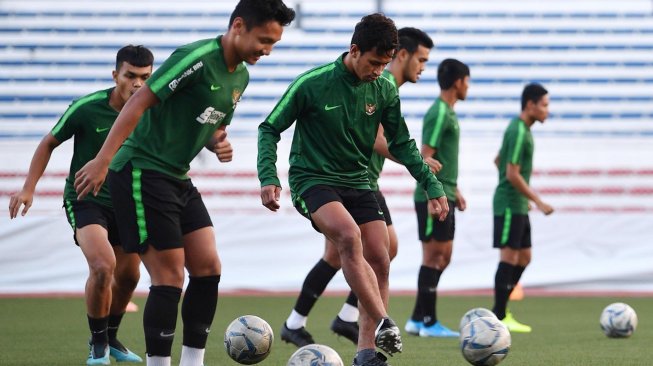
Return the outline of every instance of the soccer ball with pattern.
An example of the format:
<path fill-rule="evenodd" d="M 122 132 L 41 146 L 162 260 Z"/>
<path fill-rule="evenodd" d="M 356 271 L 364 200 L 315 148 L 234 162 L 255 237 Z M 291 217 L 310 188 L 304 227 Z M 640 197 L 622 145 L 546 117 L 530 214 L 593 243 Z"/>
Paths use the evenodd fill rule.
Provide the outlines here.
<path fill-rule="evenodd" d="M 344 366 L 343 362 L 337 352 L 328 346 L 317 344 L 309 344 L 298 349 L 290 358 L 286 366 Z"/>
<path fill-rule="evenodd" d="M 269 324 L 264 320 L 259 317 L 252 315 L 245 315 L 237 318 L 230 323 L 225 332 L 224 339 L 224 345 L 229 356 L 235 361 L 239 363 L 248 365 L 258 363 L 267 357 L 270 353 L 274 337 L 273 332 Z"/>
<path fill-rule="evenodd" d="M 461 350 L 464 358 L 473 365 L 478 366 L 491 366 L 496 365 L 502 361 L 507 355 L 510 349 L 511 343 L 511 337 L 507 328 L 495 317 L 481 317 L 471 321 L 471 322 L 464 326 L 461 332 Z"/>
<path fill-rule="evenodd" d="M 482 317 L 492 317 L 496 318 L 496 315 L 490 310 L 482 307 L 479 307 L 468 310 L 460 320 L 459 329 L 460 332 L 467 324 L 476 319 Z"/>
<path fill-rule="evenodd" d="M 636 329 L 638 322 L 637 315 L 633 308 L 624 303 L 614 303 L 607 306 L 602 312 L 600 319 L 600 325 L 603 331 L 608 337 L 615 338 L 622 338 L 631 336 Z"/>

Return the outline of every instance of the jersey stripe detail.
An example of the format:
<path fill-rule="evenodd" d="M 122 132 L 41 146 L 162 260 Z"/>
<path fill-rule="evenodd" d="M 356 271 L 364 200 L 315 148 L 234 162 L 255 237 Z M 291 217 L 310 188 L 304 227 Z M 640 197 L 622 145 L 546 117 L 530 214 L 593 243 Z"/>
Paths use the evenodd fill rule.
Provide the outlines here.
<path fill-rule="evenodd" d="M 523 142 L 525 134 L 525 129 L 526 129 L 523 123 L 519 122 L 518 125 L 517 139 L 513 153 L 512 157 L 511 158 L 510 163 L 515 164 L 519 163 L 519 158 L 521 154 L 521 151 L 523 146 Z"/>
<path fill-rule="evenodd" d="M 506 244 L 509 238 L 511 224 L 512 212 L 510 208 L 506 208 L 504 219 L 504 223 L 502 233 L 501 239 L 500 243 L 502 246 Z"/>
<path fill-rule="evenodd" d="M 150 85 L 150 88 L 155 94 L 172 81 L 175 80 L 178 75 L 185 70 L 193 66 L 196 60 L 211 52 L 220 49 L 219 43 L 215 40 L 213 40 L 205 45 L 197 48 L 185 56 Z"/>
<path fill-rule="evenodd" d="M 433 230 L 433 216 L 429 214 L 428 213 L 428 207 L 427 208 L 427 214 L 425 232 L 425 236 L 428 237 L 432 234 Z M 427 202 L 427 207 L 428 205 L 428 203 Z"/>
<path fill-rule="evenodd" d="M 69 218 L 70 224 L 73 230 L 77 229 L 76 228 L 76 222 L 73 210 L 72 204 L 70 200 L 65 200 L 65 209 L 67 214 Z"/>
<path fill-rule="evenodd" d="M 429 146 L 436 147 L 436 143 L 439 136 L 442 131 L 442 129 L 444 122 L 444 118 L 446 114 L 446 107 L 444 101 L 440 100 L 438 108 L 438 113 L 434 130 L 432 135 L 429 141 Z"/>
<path fill-rule="evenodd" d="M 333 63 L 327 64 L 310 71 L 299 77 L 291 84 L 288 90 L 271 113 L 267 120 L 269 124 L 274 124 L 279 115 L 285 108 L 289 102 L 289 101 L 294 95 L 299 87 L 304 82 L 308 79 L 322 74 L 333 70 L 336 66 L 335 62 Z"/>
<path fill-rule="evenodd" d="M 132 173 L 132 195 L 135 205 L 136 217 L 136 221 L 138 229 L 139 239 L 139 244 L 143 244 L 148 236 L 145 217 L 145 212 L 142 197 L 142 186 L 141 179 L 142 173 L 141 169 L 133 168 Z"/>
<path fill-rule="evenodd" d="M 81 98 L 73 103 L 66 111 L 55 126 L 51 131 L 51 135 L 56 135 L 63 127 L 68 120 L 69 117 L 79 108 L 83 105 L 94 101 L 103 99 L 107 98 L 108 94 L 106 90 L 102 90 L 86 96 Z"/>

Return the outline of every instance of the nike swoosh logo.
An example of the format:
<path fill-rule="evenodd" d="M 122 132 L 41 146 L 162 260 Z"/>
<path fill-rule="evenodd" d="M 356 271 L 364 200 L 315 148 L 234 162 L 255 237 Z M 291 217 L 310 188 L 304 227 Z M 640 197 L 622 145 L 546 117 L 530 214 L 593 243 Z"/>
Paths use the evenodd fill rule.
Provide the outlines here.
<path fill-rule="evenodd" d="M 218 85 L 213 85 L 213 83 L 210 87 L 211 92 L 212 91 L 216 91 L 220 89 L 221 87 Z"/>
<path fill-rule="evenodd" d="M 326 105 L 325 105 L 324 109 L 325 111 L 329 111 L 337 108 L 342 107 L 342 105 L 330 106 L 328 104 Z"/>
<path fill-rule="evenodd" d="M 383 215 L 383 212 L 382 211 L 378 211 L 379 216 L 380 215 Z"/>
<path fill-rule="evenodd" d="M 110 127 L 104 128 L 98 128 L 100 127 L 96 128 L 96 132 L 99 133 L 106 131 L 110 129 Z"/>
<path fill-rule="evenodd" d="M 168 333 L 164 333 L 162 330 L 160 333 L 161 338 L 162 337 L 170 337 L 174 336 L 175 333 L 174 332 Z"/>
<path fill-rule="evenodd" d="M 211 330 L 209 329 L 211 328 L 206 328 L 205 331 L 208 335 L 209 334 Z"/>

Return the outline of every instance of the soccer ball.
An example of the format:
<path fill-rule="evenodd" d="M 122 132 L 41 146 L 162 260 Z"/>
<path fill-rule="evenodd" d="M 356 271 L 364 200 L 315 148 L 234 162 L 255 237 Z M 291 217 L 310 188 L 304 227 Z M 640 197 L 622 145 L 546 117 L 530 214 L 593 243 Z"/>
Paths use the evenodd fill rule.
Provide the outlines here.
<path fill-rule="evenodd" d="M 617 338 L 630 337 L 636 329 L 638 322 L 637 314 L 632 307 L 624 303 L 614 303 L 607 306 L 602 312 L 600 319 L 600 325 L 603 331 L 608 337 Z"/>
<path fill-rule="evenodd" d="M 495 317 L 480 317 L 472 321 L 463 327 L 461 337 L 461 349 L 463 356 L 470 364 L 478 366 L 491 366 L 496 365 L 502 361 L 508 354 L 511 344 L 511 337 L 507 328 Z"/>
<path fill-rule="evenodd" d="M 292 354 L 286 366 L 344 366 L 343 361 L 335 350 L 325 345 L 315 344 L 310 344 L 300 348 Z"/>
<path fill-rule="evenodd" d="M 496 315 L 490 310 L 482 307 L 479 307 L 468 310 L 463 316 L 460 321 L 459 328 L 460 332 L 467 324 L 476 319 L 482 317 L 492 317 L 496 318 Z"/>
<path fill-rule="evenodd" d="M 252 315 L 245 315 L 237 318 L 230 323 L 225 332 L 224 339 L 224 345 L 229 356 L 235 361 L 239 363 L 248 365 L 258 363 L 267 357 L 270 353 L 274 337 L 273 332 L 269 324 L 264 320 L 259 317 Z"/>

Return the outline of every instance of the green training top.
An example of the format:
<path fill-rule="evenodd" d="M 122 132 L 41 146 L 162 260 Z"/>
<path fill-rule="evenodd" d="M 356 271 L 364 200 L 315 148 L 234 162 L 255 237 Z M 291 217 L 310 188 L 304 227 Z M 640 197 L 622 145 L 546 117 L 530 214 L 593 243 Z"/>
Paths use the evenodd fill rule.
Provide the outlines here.
<path fill-rule="evenodd" d="M 499 154 L 499 183 L 494 193 L 493 206 L 494 215 L 499 216 L 504 215 L 508 209 L 513 214 L 528 214 L 528 198 L 521 193 L 506 179 L 507 163 L 515 164 L 520 166 L 520 174 L 528 184 L 529 182 L 532 170 L 532 161 L 534 150 L 534 141 L 530 130 L 526 123 L 518 118 L 516 118 L 511 121 L 504 134 L 502 145 Z"/>
<path fill-rule="evenodd" d="M 113 88 L 92 93 L 73 101 L 69 107 L 59 120 L 50 133 L 60 142 L 64 142 L 74 136 L 74 150 L 64 190 L 64 199 L 68 201 L 77 201 L 77 194 L 74 188 L 75 175 L 78 170 L 95 157 L 102 146 L 110 129 L 118 115 L 118 111 L 109 105 L 109 100 Z M 97 196 L 90 194 L 84 199 L 108 206 L 113 207 L 108 187 L 105 183 L 101 188 Z"/>
<path fill-rule="evenodd" d="M 448 200 L 456 201 L 456 197 L 458 170 L 459 148 L 460 132 L 458 120 L 455 111 L 445 102 L 441 99 L 437 98 L 425 115 L 423 120 L 422 139 L 422 144 L 430 147 L 436 149 L 435 154 L 431 157 L 437 160 L 442 164 L 442 168 L 436 175 L 438 179 L 442 184 Z M 417 186 L 414 193 L 414 200 L 418 202 L 422 202 L 426 201 L 426 195 L 421 187 Z"/>
<path fill-rule="evenodd" d="M 342 54 L 336 61 L 315 68 L 299 76 L 289 87 L 265 121 L 259 125 L 258 148 L 258 174 L 261 186 L 272 185 L 280 186 L 275 166 L 277 158 L 277 145 L 281 133 L 297 121 L 292 142 L 290 156 L 289 183 L 294 201 L 310 186 L 321 184 L 359 189 L 371 189 L 367 170 L 379 124 L 383 124 L 388 140 L 389 150 L 427 190 L 429 197 L 436 198 L 444 195 L 441 185 L 423 161 L 402 117 L 397 88 L 384 76 L 372 82 L 362 82 L 345 67 Z"/>
<path fill-rule="evenodd" d="M 146 111 L 134 131 L 128 138 L 113 159 L 110 168 L 117 171 L 130 161 L 135 168 L 154 170 L 181 179 L 188 179 L 187 173 L 192 160 L 208 142 L 210 138 L 220 126 L 229 124 L 233 116 L 236 105 L 249 82 L 249 75 L 246 67 L 242 62 L 233 73 L 228 71 L 224 59 L 220 36 L 216 39 L 205 39 L 178 48 L 153 74 L 146 82 L 160 102 Z"/>
<path fill-rule="evenodd" d="M 368 174 L 370 182 L 370 188 L 375 191 L 379 191 L 378 181 L 381 172 L 383 168 L 384 164 L 386 158 L 374 151 L 373 152 L 369 162 L 368 170 Z M 392 73 L 386 69 L 382 72 L 382 77 L 386 77 L 394 86 L 398 90 L 396 83 L 396 79 Z"/>

